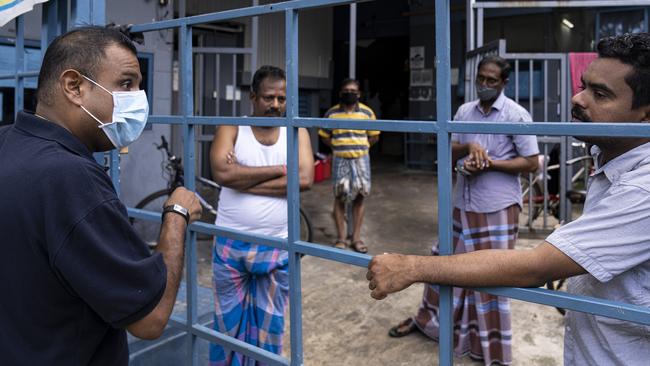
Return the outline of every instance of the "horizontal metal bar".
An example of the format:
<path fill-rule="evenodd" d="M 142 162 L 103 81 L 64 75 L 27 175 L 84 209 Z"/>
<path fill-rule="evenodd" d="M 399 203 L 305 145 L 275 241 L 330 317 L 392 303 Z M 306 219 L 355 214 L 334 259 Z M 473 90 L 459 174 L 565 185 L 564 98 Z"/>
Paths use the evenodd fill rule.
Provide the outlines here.
<path fill-rule="evenodd" d="M 142 32 L 159 30 L 179 27 L 184 24 L 189 26 L 197 24 L 208 23 L 223 21 L 246 17 L 251 17 L 283 12 L 289 9 L 311 9 L 321 7 L 330 7 L 348 4 L 361 1 L 347 0 L 293 0 L 274 4 L 262 5 L 211 13 L 176 19 L 134 25 L 130 28 L 132 32 Z"/>
<path fill-rule="evenodd" d="M 370 255 L 353 252 L 313 243 L 301 241 L 296 241 L 293 247 L 296 252 L 302 253 L 325 259 L 366 268 L 372 258 Z"/>
<path fill-rule="evenodd" d="M 560 291 L 555 291 L 539 288 L 477 288 L 476 291 L 486 292 L 492 294 L 526 301 L 593 314 L 606 317 L 648 325 L 650 325 L 650 308 L 617 302 L 585 296 L 571 294 Z"/>
<path fill-rule="evenodd" d="M 217 54 L 251 54 L 254 52 L 252 48 L 247 48 L 225 47 L 193 47 L 192 50 L 193 53 Z"/>
<path fill-rule="evenodd" d="M 149 115 L 147 119 L 148 124 L 149 123 L 156 124 L 165 124 L 180 125 L 184 124 L 185 117 L 184 116 L 162 115 Z"/>
<path fill-rule="evenodd" d="M 212 343 L 216 343 L 236 352 L 241 353 L 272 365 L 289 365 L 289 361 L 281 356 L 259 348 L 237 339 L 217 332 L 200 324 L 189 326 L 184 319 L 177 316 L 171 316 L 169 322 L 170 326 L 180 329 L 184 332 L 188 332 L 193 334 Z"/>
<path fill-rule="evenodd" d="M 562 139 L 562 137 L 554 136 L 537 136 L 537 139 L 538 143 L 550 144 L 561 143 Z"/>
<path fill-rule="evenodd" d="M 232 337 L 225 335 L 207 327 L 198 324 L 193 326 L 191 332 L 201 338 L 220 345 L 233 351 L 248 356 L 265 364 L 271 365 L 286 366 L 290 365 L 290 361 L 287 359 L 281 356 Z"/>
<path fill-rule="evenodd" d="M 303 127 L 318 127 L 332 129 L 349 129 L 372 130 L 423 133 L 434 133 L 438 131 L 438 124 L 434 121 L 421 121 L 399 120 L 368 120 L 346 119 L 310 118 L 295 118 L 294 122 L 294 126 Z"/>
<path fill-rule="evenodd" d="M 507 53 L 500 56 L 506 59 L 521 59 L 544 60 L 555 60 L 559 61 L 566 57 L 566 54 L 556 53 L 541 53 L 543 54 L 537 53 Z"/>
<path fill-rule="evenodd" d="M 549 7 L 566 8 L 589 7 L 612 7 L 635 6 L 648 6 L 648 0 L 619 0 L 615 1 L 609 0 L 598 0 L 576 1 L 559 0 L 547 1 L 542 0 L 538 1 L 526 0 L 524 1 L 496 1 L 482 2 L 478 1 L 473 4 L 473 8 L 540 8 Z"/>
<path fill-rule="evenodd" d="M 472 121 L 468 122 L 455 121 L 447 125 L 447 131 L 457 133 L 474 133 L 507 134 L 542 135 L 569 136 L 607 136 L 650 137 L 650 124 L 642 123 L 603 123 L 553 122 L 521 123 L 509 122 L 476 122 Z"/>
<path fill-rule="evenodd" d="M 40 71 L 23 71 L 25 72 L 20 72 L 9 74 L 0 74 L 0 80 L 7 79 L 13 79 L 17 77 L 21 78 L 27 78 L 38 77 Z"/>
<path fill-rule="evenodd" d="M 235 117 L 213 116 L 188 116 L 188 122 L 192 124 L 201 125 L 240 125 L 263 126 L 287 126 L 288 123 L 286 118 L 280 117 Z"/>
<path fill-rule="evenodd" d="M 280 238 L 259 234 L 254 234 L 227 228 L 203 222 L 195 222 L 190 225 L 190 230 L 206 234 L 220 236 L 252 243 L 264 245 L 284 250 L 288 250 L 287 240 Z"/>
<path fill-rule="evenodd" d="M 203 222 L 195 222 L 190 225 L 189 229 L 193 231 L 215 236 L 216 235 L 258 244 L 265 245 L 284 250 L 288 250 L 288 245 L 286 239 L 278 238 L 260 234 L 252 234 L 245 232 L 226 228 Z M 130 217 L 151 221 L 161 222 L 161 214 L 162 213 L 127 207 L 127 212 Z"/>

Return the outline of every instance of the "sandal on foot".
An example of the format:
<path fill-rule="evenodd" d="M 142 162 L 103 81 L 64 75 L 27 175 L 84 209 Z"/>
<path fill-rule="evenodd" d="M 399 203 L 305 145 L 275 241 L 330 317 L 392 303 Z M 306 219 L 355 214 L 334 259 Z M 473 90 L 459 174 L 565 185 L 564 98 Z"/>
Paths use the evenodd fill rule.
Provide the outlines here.
<path fill-rule="evenodd" d="M 337 240 L 333 246 L 334 248 L 341 249 L 347 249 L 347 243 L 343 240 Z"/>
<path fill-rule="evenodd" d="M 354 251 L 361 253 L 367 253 L 368 249 L 368 248 L 364 243 L 363 241 L 359 240 L 358 241 L 352 242 L 351 246 Z"/>
<path fill-rule="evenodd" d="M 416 325 L 412 318 L 408 318 L 397 325 L 393 327 L 389 330 L 388 335 L 396 338 L 405 336 L 410 334 L 418 330 Z"/>

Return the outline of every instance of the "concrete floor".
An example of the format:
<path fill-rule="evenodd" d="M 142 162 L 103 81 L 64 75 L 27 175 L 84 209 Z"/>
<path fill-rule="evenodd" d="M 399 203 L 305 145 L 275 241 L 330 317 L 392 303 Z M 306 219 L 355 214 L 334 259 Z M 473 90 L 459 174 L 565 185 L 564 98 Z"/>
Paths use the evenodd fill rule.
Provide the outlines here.
<path fill-rule="evenodd" d="M 390 327 L 416 311 L 422 296 L 422 285 L 415 285 L 382 301 L 377 301 L 370 298 L 364 269 L 306 256 L 302 263 L 304 365 L 438 365 L 438 344 L 418 333 L 398 339 L 388 337 L 387 332 Z M 371 196 L 368 200 L 362 238 L 370 248 L 369 254 L 392 252 L 427 255 L 437 234 L 437 193 L 435 187 L 435 176 L 431 173 L 405 170 L 400 162 L 381 162 L 373 164 L 373 184 Z M 561 365 L 563 352 L 563 318 L 554 308 L 512 300 L 513 336 L 513 365 Z M 330 246 L 335 238 L 335 229 L 331 214 L 332 210 L 330 181 L 314 184 L 313 189 L 301 195 L 302 205 L 310 217 L 314 228 L 314 242 Z M 201 244 L 200 248 L 200 284 L 210 287 L 209 244 Z M 523 233 L 518 243 L 518 247 L 533 247 L 545 236 Z M 458 365 L 481 365 L 465 357 L 454 361 Z M 288 324 L 285 342 L 285 356 L 289 356 L 289 329 Z"/>

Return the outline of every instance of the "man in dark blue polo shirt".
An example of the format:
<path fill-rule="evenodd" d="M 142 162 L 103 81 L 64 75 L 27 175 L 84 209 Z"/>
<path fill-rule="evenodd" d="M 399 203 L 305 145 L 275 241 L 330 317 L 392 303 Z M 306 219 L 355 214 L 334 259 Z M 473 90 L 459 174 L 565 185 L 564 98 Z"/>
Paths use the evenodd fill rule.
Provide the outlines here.
<path fill-rule="evenodd" d="M 187 225 L 199 217 L 201 209 L 194 194 L 182 188 L 176 190 L 167 201 L 157 253 L 150 255 L 146 245 L 131 228 L 126 211 L 103 168 L 93 160 L 92 153 L 125 146 L 138 137 L 146 121 L 148 106 L 144 92 L 139 91 L 140 73 L 135 49 L 128 38 L 117 31 L 96 27 L 84 27 L 56 38 L 46 52 L 39 77 L 38 102 L 35 115 L 20 111 L 14 125 L 0 128 L 0 258 L 0 325 L 0 363 L 10 365 L 127 365 L 128 357 L 125 328 L 137 337 L 152 339 L 161 335 L 172 311 L 182 271 L 184 239 Z"/>

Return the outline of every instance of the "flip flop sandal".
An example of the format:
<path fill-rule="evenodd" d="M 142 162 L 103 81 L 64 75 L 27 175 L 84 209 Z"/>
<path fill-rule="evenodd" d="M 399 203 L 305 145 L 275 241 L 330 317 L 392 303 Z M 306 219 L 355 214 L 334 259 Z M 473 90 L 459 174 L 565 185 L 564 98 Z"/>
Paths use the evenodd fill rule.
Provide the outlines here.
<path fill-rule="evenodd" d="M 347 243 L 345 241 L 341 240 L 337 240 L 333 246 L 338 249 L 347 249 Z"/>
<path fill-rule="evenodd" d="M 410 334 L 418 330 L 416 325 L 412 318 L 408 318 L 397 325 L 393 327 L 389 330 L 388 335 L 391 337 L 397 338 L 405 336 Z M 403 328 L 407 326 L 406 330 L 400 331 L 400 328 Z"/>
<path fill-rule="evenodd" d="M 368 252 L 368 248 L 364 243 L 363 241 L 359 240 L 360 241 L 353 242 L 351 245 L 352 249 L 360 253 L 366 253 Z"/>

